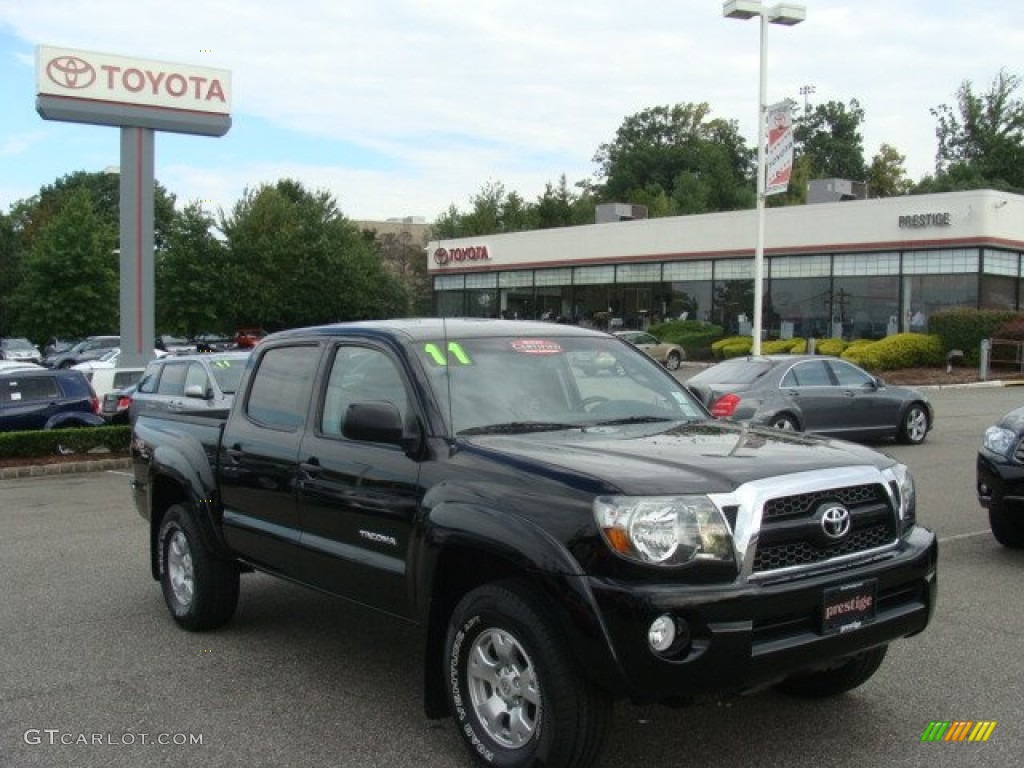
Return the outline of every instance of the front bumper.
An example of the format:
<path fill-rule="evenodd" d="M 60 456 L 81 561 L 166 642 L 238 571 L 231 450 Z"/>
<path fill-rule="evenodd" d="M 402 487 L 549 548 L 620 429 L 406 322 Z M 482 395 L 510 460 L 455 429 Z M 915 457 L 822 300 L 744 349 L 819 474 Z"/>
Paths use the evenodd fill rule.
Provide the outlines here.
<path fill-rule="evenodd" d="M 923 631 L 933 614 L 936 597 L 937 540 L 932 532 L 918 526 L 887 559 L 853 566 L 837 572 L 767 583 L 720 586 L 640 585 L 592 579 L 590 586 L 610 637 L 626 689 L 619 692 L 639 702 L 710 699 L 750 691 L 778 682 L 798 671 L 827 667 L 839 659 Z M 877 580 L 875 619 L 849 631 L 830 634 L 823 629 L 822 608 L 826 590 L 871 579 Z M 690 642 L 668 657 L 656 655 L 648 646 L 648 628 L 653 620 L 666 613 L 689 628 Z"/>
<path fill-rule="evenodd" d="M 1001 507 L 1007 503 L 1018 503 L 1024 505 L 1024 465 L 1008 461 L 1004 456 L 998 455 L 983 448 L 978 454 L 976 464 L 976 489 L 979 502 L 984 508 Z"/>

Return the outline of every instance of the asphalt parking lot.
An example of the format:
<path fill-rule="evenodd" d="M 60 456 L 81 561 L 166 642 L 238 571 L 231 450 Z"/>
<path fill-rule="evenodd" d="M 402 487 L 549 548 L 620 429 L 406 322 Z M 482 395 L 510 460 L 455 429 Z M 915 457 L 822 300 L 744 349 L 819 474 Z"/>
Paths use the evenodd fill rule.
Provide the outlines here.
<path fill-rule="evenodd" d="M 146 526 L 131 507 L 125 473 L 106 472 L 0 481 L 0 766 L 399 766 L 468 766 L 451 721 L 430 722 L 421 714 L 422 638 L 415 628 L 328 597 L 257 575 L 245 576 L 237 618 L 221 632 L 193 635 L 176 629 L 148 572 Z M 1024 602 L 1020 597 L 1024 552 L 1008 552 L 993 541 L 973 492 L 973 455 L 984 427 L 1024 398 L 1024 388 L 933 391 L 939 424 L 922 447 L 879 446 L 911 465 L 918 482 L 920 520 L 940 533 L 940 596 L 936 617 L 924 635 L 894 644 L 880 672 L 861 689 L 838 699 L 807 703 L 769 692 L 727 702 L 678 710 L 620 704 L 601 765 L 658 768 L 716 765 L 755 766 L 1017 766 L 1024 751 Z M 989 720 L 998 723 L 986 743 L 922 743 L 921 736 L 930 721 Z"/>

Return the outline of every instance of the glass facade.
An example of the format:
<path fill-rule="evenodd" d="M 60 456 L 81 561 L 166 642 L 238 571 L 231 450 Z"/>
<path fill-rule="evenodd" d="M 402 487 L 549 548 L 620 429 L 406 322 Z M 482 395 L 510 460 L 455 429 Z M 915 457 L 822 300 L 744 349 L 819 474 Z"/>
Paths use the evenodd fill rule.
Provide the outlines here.
<path fill-rule="evenodd" d="M 764 326 L 767 338 L 809 337 L 878 338 L 902 331 L 927 329 L 927 318 L 936 311 L 956 307 L 1020 309 L 1024 288 L 1021 253 L 988 248 L 952 249 L 774 256 L 765 259 Z M 607 329 L 642 328 L 663 320 L 682 318 L 720 324 L 728 333 L 749 334 L 753 315 L 754 262 L 749 257 L 618 264 L 600 264 L 544 269 L 523 269 L 434 276 L 435 310 L 437 315 L 545 319 Z"/>

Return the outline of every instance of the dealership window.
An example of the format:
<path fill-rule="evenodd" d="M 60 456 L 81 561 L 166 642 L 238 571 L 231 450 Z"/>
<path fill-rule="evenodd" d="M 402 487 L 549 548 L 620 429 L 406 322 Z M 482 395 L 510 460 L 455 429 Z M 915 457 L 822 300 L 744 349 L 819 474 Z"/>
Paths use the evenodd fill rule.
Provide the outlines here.
<path fill-rule="evenodd" d="M 619 265 L 616 269 L 616 283 L 646 283 L 660 282 L 661 278 L 661 264 L 625 264 Z"/>
<path fill-rule="evenodd" d="M 836 255 L 833 258 L 832 274 L 836 276 L 855 276 L 900 275 L 900 254 L 896 252 L 874 252 L 872 253 L 859 253 Z"/>
<path fill-rule="evenodd" d="M 727 259 L 714 262 L 714 277 L 712 321 L 724 328 L 727 333 L 734 334 L 749 333 L 753 319 L 754 259 Z"/>
<path fill-rule="evenodd" d="M 833 297 L 841 306 L 843 318 L 843 336 L 848 339 L 879 339 L 898 332 L 900 278 L 896 274 L 890 275 L 879 274 L 874 276 L 836 276 L 833 280 Z"/>
<path fill-rule="evenodd" d="M 825 338 L 836 335 L 832 322 L 841 323 L 842 304 L 838 301 L 834 302 L 830 289 L 830 279 L 826 277 L 779 279 L 773 277 L 769 286 L 769 300 L 765 304 L 765 327 L 770 335 L 777 335 L 782 338 L 805 337 Z M 772 270 L 774 275 L 775 264 L 773 259 Z"/>
<path fill-rule="evenodd" d="M 460 317 L 466 314 L 464 307 L 465 301 L 465 291 L 461 290 L 455 291 L 448 290 L 444 291 L 436 291 L 435 298 L 436 307 L 435 312 L 438 317 Z"/>
<path fill-rule="evenodd" d="M 668 283 L 668 305 L 664 311 L 668 318 L 682 318 L 692 320 L 711 321 L 713 282 L 710 280 L 682 281 Z"/>
<path fill-rule="evenodd" d="M 1017 308 L 1019 300 L 1018 295 L 1020 268 L 1020 257 L 1018 253 L 985 249 L 983 253 L 982 270 L 979 299 L 979 307 L 983 309 L 992 309 L 1013 310 Z"/>
<path fill-rule="evenodd" d="M 578 286 L 583 285 L 609 285 L 615 282 L 615 267 L 611 265 L 606 266 L 597 266 L 577 267 L 573 269 L 573 284 Z"/>
<path fill-rule="evenodd" d="M 911 275 L 903 277 L 903 307 L 904 319 L 903 330 L 926 332 L 928 327 L 928 319 L 937 311 L 959 307 L 977 307 L 979 298 L 978 291 L 979 279 L 977 273 L 969 274 Z"/>
<path fill-rule="evenodd" d="M 770 272 L 772 279 L 779 278 L 805 278 L 828 277 L 831 272 L 831 257 L 827 255 L 817 255 L 813 256 L 791 256 L 773 257 L 770 261 Z"/>

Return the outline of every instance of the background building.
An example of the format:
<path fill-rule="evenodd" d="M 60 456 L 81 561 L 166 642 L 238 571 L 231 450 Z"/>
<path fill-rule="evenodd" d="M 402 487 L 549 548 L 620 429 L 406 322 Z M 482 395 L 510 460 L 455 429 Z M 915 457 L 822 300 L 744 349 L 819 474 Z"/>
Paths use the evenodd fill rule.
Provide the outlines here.
<path fill-rule="evenodd" d="M 766 217 L 764 323 L 767 336 L 877 338 L 900 331 L 926 329 L 928 316 L 939 310 L 956 307 L 1018 309 L 1021 301 L 1021 253 L 1024 249 L 1024 197 L 990 190 L 817 204 L 769 209 Z M 549 317 L 600 327 L 643 327 L 662 319 L 683 317 L 720 324 L 729 332 L 749 332 L 753 306 L 755 210 L 640 220 L 429 242 L 428 253 L 436 314 L 444 316 Z"/>

